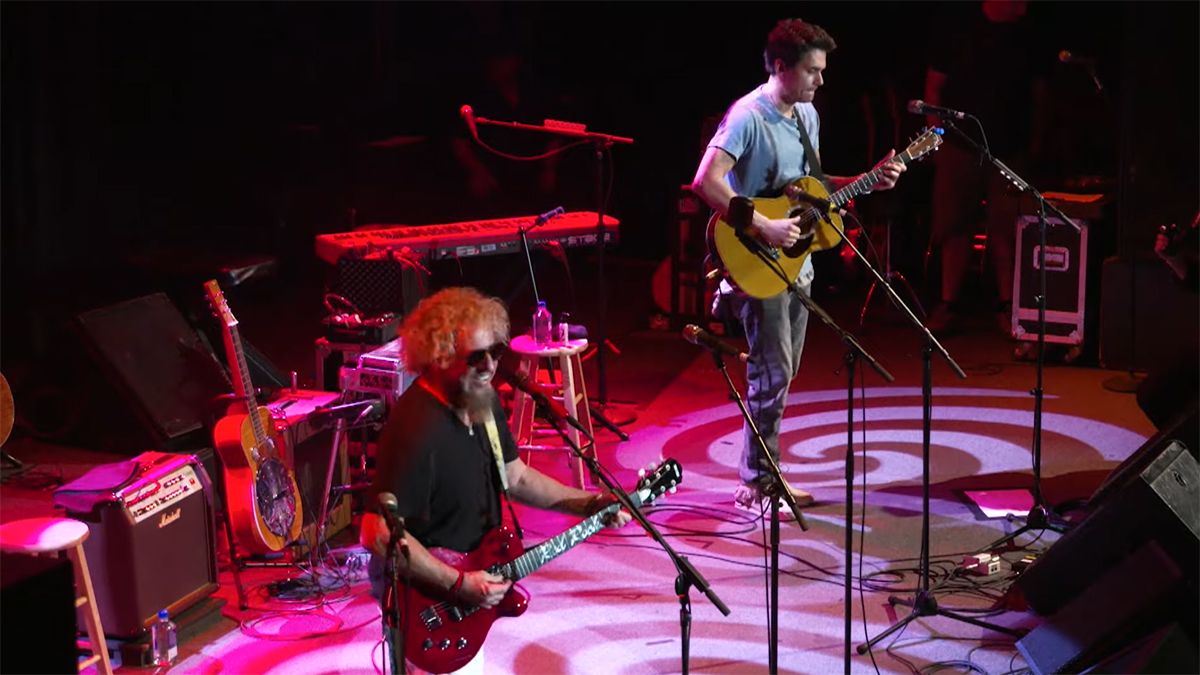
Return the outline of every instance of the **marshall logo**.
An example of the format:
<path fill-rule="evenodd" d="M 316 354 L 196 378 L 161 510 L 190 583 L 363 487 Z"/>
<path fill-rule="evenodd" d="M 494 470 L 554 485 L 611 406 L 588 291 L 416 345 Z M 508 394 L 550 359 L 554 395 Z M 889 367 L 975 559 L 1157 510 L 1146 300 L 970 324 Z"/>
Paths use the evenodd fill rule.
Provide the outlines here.
<path fill-rule="evenodd" d="M 163 513 L 158 524 L 158 528 L 162 528 L 177 520 L 181 517 L 182 506 L 169 513 Z"/>

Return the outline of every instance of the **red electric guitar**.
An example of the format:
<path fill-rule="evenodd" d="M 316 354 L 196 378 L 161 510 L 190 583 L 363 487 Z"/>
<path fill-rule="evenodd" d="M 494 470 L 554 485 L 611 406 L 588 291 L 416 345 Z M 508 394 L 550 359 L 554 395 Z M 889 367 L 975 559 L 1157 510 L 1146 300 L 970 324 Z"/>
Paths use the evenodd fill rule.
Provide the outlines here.
<path fill-rule="evenodd" d="M 527 608 L 529 599 L 515 584 L 495 608 L 464 606 L 446 601 L 444 592 L 432 591 L 413 585 L 410 601 L 410 619 L 405 623 L 405 657 L 416 667 L 432 673 L 447 673 L 461 668 L 475 656 L 483 644 L 491 626 L 497 618 L 522 615 Z M 431 548 L 431 554 L 455 568 L 463 571 L 485 569 L 514 582 L 525 577 L 602 529 L 605 517 L 617 511 L 620 505 L 613 504 L 562 533 L 526 551 L 520 539 L 506 526 L 490 531 L 475 550 L 465 554 L 445 549 Z M 682 468 L 674 459 L 668 459 L 641 479 L 630 497 L 635 506 L 648 504 L 681 482 Z"/>
<path fill-rule="evenodd" d="M 211 280 L 204 284 L 208 300 L 222 324 L 224 341 L 237 397 L 244 403 L 244 413 L 230 414 L 218 421 L 213 430 L 214 445 L 224 467 L 226 500 L 229 520 L 239 543 L 250 552 L 259 554 L 279 551 L 300 536 L 302 525 L 301 500 L 294 473 L 281 459 L 282 438 L 278 434 L 269 410 L 258 405 L 244 355 L 237 322 L 230 310 L 217 281 Z"/>

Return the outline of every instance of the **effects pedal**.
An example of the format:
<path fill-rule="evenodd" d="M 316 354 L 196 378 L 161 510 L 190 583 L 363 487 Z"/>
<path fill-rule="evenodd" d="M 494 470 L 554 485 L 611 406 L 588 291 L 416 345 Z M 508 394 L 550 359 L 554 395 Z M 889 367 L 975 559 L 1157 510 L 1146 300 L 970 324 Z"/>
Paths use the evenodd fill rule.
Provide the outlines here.
<path fill-rule="evenodd" d="M 1001 568 L 1001 558 L 997 555 L 990 553 L 980 553 L 964 557 L 960 565 L 961 569 L 967 573 L 976 576 L 990 576 L 999 573 Z"/>

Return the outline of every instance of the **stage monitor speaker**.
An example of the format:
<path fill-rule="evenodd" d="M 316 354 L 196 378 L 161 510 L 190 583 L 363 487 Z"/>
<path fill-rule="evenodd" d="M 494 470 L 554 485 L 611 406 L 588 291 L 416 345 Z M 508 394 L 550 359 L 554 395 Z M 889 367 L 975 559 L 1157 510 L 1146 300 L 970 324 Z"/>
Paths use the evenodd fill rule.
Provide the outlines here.
<path fill-rule="evenodd" d="M 199 459 L 193 456 L 147 451 L 126 462 L 98 467 L 55 492 L 54 503 L 89 526 L 89 537 L 84 543 L 98 608 L 105 632 L 109 637 L 132 638 L 141 636 L 162 608 L 173 616 L 215 592 L 218 586 L 215 541 L 215 523 L 210 481 Z"/>
<path fill-rule="evenodd" d="M 1016 580 L 1015 587 L 1021 591 L 1031 607 L 1044 616 L 1054 613 L 1076 597 L 1108 570 L 1147 542 L 1155 542 L 1184 572 L 1194 584 L 1200 559 L 1200 469 L 1196 460 L 1182 444 L 1168 439 L 1167 443 L 1137 450 L 1153 457 L 1143 468 L 1104 492 L 1102 501 L 1091 505 L 1091 513 L 1059 539 Z M 1137 579 L 1127 579 L 1128 584 L 1142 583 Z"/>
<path fill-rule="evenodd" d="M 1179 568 L 1152 540 L 1108 570 L 1094 583 L 1046 621 L 1018 641 L 1017 647 L 1034 673 L 1076 672 L 1119 653 L 1165 626 L 1177 625 L 1182 612 L 1195 612 L 1195 606 L 1180 589 L 1183 577 Z"/>
<path fill-rule="evenodd" d="M 116 389 L 121 401 L 114 401 L 107 391 L 97 390 L 93 395 L 99 419 L 93 420 L 98 427 L 90 432 L 104 437 L 93 442 L 104 443 L 104 449 L 134 453 L 150 448 L 169 450 L 187 450 L 208 445 L 214 398 L 232 390 L 216 357 L 165 294 L 157 293 L 82 313 L 77 318 L 77 325 L 102 374 Z M 123 401 L 125 410 L 131 409 L 136 420 L 125 420 L 115 408 Z"/>
<path fill-rule="evenodd" d="M 0 606 L 0 633 L 3 637 L 4 648 L 0 650 L 0 673 L 70 673 L 76 670 L 76 625 L 74 576 L 71 561 L 65 557 L 52 558 L 12 553 L 0 553 L 0 590 L 4 599 Z"/>

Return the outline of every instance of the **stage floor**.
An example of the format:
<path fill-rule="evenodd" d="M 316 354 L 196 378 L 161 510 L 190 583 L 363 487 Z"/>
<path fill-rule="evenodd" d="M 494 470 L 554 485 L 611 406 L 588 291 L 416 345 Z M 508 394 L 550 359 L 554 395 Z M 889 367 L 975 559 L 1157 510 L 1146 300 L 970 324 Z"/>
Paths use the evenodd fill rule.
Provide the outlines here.
<path fill-rule="evenodd" d="M 724 617 L 700 591 L 691 591 L 690 669 L 700 673 L 765 672 L 768 662 L 767 563 L 763 521 L 732 506 L 741 434 L 741 417 L 710 357 L 672 332 L 625 332 L 617 342 L 622 351 L 608 360 L 612 416 L 630 418 L 626 443 L 600 430 L 600 459 L 625 487 L 635 484 L 637 469 L 670 457 L 681 463 L 684 477 L 679 491 L 646 510 L 648 517 L 709 582 L 713 591 L 733 612 Z M 1010 636 L 943 617 L 923 617 L 878 644 L 869 656 L 852 649 L 908 614 L 908 608 L 889 606 L 889 595 L 910 598 L 916 586 L 922 518 L 922 362 L 920 337 L 878 306 L 857 334 L 870 352 L 897 378 L 890 385 L 869 368 L 855 380 L 851 671 L 910 673 L 940 663 L 1000 674 L 1024 666 Z M 929 526 L 932 577 L 938 603 L 1007 627 L 1032 629 L 1040 619 L 1020 606 L 1005 608 L 1011 570 L 986 578 L 951 575 L 960 560 L 1017 527 L 1003 518 L 987 518 L 964 492 L 1030 488 L 1035 364 L 1012 359 L 1013 343 L 978 326 L 944 343 L 969 376 L 959 380 L 940 358 L 934 358 Z M 532 598 L 525 616 L 496 621 L 483 649 L 488 673 L 661 673 L 681 671 L 680 603 L 675 594 L 676 568 L 658 544 L 632 524 L 620 531 L 604 531 L 521 582 Z M 781 524 L 778 651 L 780 673 L 839 673 L 844 660 L 847 401 L 843 351 L 833 333 L 814 320 L 800 374 L 793 386 L 781 439 L 784 469 L 792 484 L 812 491 L 818 503 L 806 510 L 807 533 L 789 521 Z M 300 570 L 246 570 L 251 610 L 239 611 L 228 568 L 222 570 L 219 597 L 227 600 L 221 622 L 184 643 L 175 673 L 373 673 L 383 669 L 379 613 L 366 588 L 360 566 L 326 564 L 326 575 L 343 580 L 323 596 L 282 601 L 267 594 L 268 583 L 302 575 Z M 1114 467 L 1154 432 L 1130 394 L 1110 391 L 1103 383 L 1121 372 L 1049 362 L 1045 369 L 1041 486 L 1052 505 L 1086 498 Z M 4 449 L 68 480 L 93 466 L 120 458 L 16 438 Z M 49 494 L 9 480 L 1 491 L 3 521 L 36 514 L 49 505 Z M 520 509 L 528 546 L 571 526 L 569 518 Z M 1009 562 L 1052 543 L 1058 534 L 1028 534 L 1004 558 Z M 533 466 L 562 478 L 569 476 L 563 454 L 545 453 L 532 458 Z M 342 552 L 354 546 L 349 528 L 340 539 Z M 595 396 L 594 362 L 589 387 Z"/>

